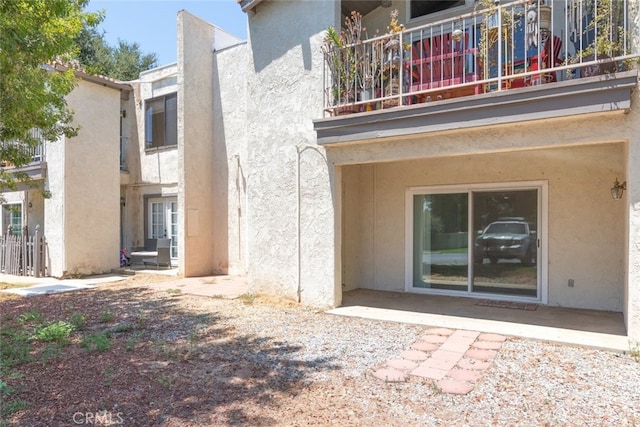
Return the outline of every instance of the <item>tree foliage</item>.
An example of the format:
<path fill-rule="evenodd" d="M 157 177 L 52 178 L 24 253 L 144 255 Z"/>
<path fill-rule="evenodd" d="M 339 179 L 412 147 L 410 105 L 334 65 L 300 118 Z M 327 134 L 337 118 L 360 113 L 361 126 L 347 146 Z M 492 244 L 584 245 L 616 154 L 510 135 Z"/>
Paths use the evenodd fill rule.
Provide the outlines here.
<path fill-rule="evenodd" d="M 142 52 L 138 43 L 129 43 L 125 41 L 119 40 L 117 46 L 113 47 L 108 44 L 104 38 L 104 34 L 91 27 L 85 27 L 80 33 L 77 39 L 79 47 L 79 53 L 78 58 L 80 62 L 90 73 L 104 75 L 117 79 L 126 81 L 138 78 L 140 72 L 156 66 L 157 62 L 157 56 L 155 53 L 145 54 Z"/>
<path fill-rule="evenodd" d="M 66 64 L 77 55 L 77 38 L 83 27 L 92 28 L 100 22 L 101 14 L 82 11 L 90 0 L 0 0 L 0 160 L 11 163 L 17 167 L 26 165 L 31 159 L 28 152 L 40 142 L 31 129 L 39 129 L 43 139 L 54 141 L 63 135 L 70 137 L 77 134 L 77 129 L 71 125 L 73 115 L 66 103 L 65 96 L 74 89 L 76 82 L 72 69 L 63 72 L 52 72 L 55 60 Z M 0 186 L 11 189 L 15 188 L 16 176 L 0 168 Z"/>

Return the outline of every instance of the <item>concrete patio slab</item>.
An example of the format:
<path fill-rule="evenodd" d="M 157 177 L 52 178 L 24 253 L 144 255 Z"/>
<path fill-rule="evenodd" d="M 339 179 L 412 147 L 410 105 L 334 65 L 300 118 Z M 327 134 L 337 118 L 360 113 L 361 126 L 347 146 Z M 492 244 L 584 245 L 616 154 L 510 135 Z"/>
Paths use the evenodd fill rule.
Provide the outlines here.
<path fill-rule="evenodd" d="M 502 336 L 514 336 L 617 351 L 629 351 L 629 345 L 622 314 L 618 313 L 556 307 L 540 306 L 534 311 L 530 311 L 477 305 L 477 300 L 470 298 L 388 292 L 358 289 L 343 294 L 343 306 L 327 312 L 332 314 L 430 326 L 434 328 L 455 329 L 474 331 Z"/>

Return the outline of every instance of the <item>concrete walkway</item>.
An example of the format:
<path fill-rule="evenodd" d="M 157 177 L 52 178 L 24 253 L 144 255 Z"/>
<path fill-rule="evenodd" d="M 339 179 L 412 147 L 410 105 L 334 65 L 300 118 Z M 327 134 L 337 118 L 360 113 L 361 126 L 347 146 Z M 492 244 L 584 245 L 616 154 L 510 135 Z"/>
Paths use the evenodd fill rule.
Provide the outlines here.
<path fill-rule="evenodd" d="M 0 292 L 11 293 L 27 297 L 78 290 L 94 288 L 102 284 L 124 280 L 132 276 L 128 274 L 111 274 L 92 276 L 80 279 L 58 279 L 49 277 L 41 278 L 0 274 L 0 281 L 24 286 L 1 290 Z M 222 275 L 191 278 L 184 278 L 178 277 L 174 280 L 148 284 L 144 285 L 155 290 L 165 291 L 169 289 L 179 289 L 182 293 L 200 296 L 234 299 L 248 292 L 248 287 L 245 276 L 234 276 Z M 135 273 L 140 274 L 151 273 L 158 274 L 177 275 L 176 270 L 146 270 Z"/>
<path fill-rule="evenodd" d="M 78 279 L 58 279 L 50 277 L 43 277 L 39 278 L 27 276 L 17 276 L 0 274 L 0 282 L 9 283 L 16 285 L 22 285 L 24 286 L 1 290 L 0 292 L 9 293 L 27 297 L 86 289 L 95 288 L 101 284 L 124 280 L 131 276 L 107 274 Z"/>
<path fill-rule="evenodd" d="M 220 275 L 218 276 L 195 277 L 185 278 L 178 278 L 174 280 L 145 285 L 155 290 L 159 290 L 164 291 L 172 289 L 176 289 L 186 294 L 200 296 L 230 299 L 235 299 L 248 292 L 248 287 L 246 277 L 242 276 Z"/>

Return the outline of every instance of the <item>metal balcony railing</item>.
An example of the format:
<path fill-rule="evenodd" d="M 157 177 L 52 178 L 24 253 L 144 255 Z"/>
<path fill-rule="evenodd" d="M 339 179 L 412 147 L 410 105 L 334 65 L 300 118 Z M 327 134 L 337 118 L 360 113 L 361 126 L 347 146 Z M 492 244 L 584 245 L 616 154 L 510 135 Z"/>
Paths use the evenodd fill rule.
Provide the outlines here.
<path fill-rule="evenodd" d="M 27 143 L 20 141 L 4 141 L 0 142 L 0 149 L 2 153 L 12 159 L 19 159 L 26 165 L 31 163 L 46 162 L 46 151 L 45 140 L 40 129 L 32 129 L 30 132 L 30 137 L 34 140 L 27 144 Z M 0 159 L 0 167 L 15 167 L 14 163 L 9 160 Z"/>
<path fill-rule="evenodd" d="M 350 38 L 345 29 L 332 40 L 328 37 L 323 46 L 325 58 L 324 85 L 325 112 L 334 115 L 368 111 L 526 87 L 626 70 L 636 66 L 640 53 L 631 49 L 631 34 L 630 0 L 522 0 L 507 3 L 488 2 L 479 3 L 473 12 L 448 19 L 364 40 L 349 44 L 344 41 L 354 40 L 352 27 Z M 488 4 L 488 8 L 482 9 L 480 4 Z"/>

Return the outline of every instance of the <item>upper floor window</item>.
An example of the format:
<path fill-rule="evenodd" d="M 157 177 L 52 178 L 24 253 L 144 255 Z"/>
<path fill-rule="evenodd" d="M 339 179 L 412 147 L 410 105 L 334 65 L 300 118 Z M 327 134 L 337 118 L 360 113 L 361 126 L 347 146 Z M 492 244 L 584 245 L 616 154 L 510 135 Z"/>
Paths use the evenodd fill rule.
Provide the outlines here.
<path fill-rule="evenodd" d="M 146 101 L 145 106 L 145 142 L 146 148 L 161 147 L 166 146 L 177 145 L 177 95 L 174 93 Z"/>
<path fill-rule="evenodd" d="M 465 5 L 468 0 L 410 0 L 410 19 L 418 18 L 424 16 L 456 7 Z"/>

